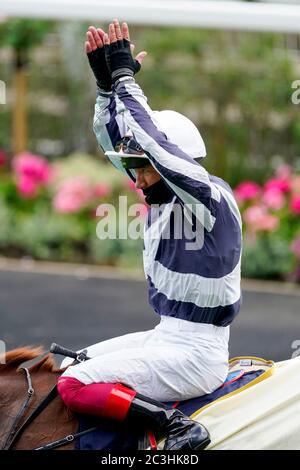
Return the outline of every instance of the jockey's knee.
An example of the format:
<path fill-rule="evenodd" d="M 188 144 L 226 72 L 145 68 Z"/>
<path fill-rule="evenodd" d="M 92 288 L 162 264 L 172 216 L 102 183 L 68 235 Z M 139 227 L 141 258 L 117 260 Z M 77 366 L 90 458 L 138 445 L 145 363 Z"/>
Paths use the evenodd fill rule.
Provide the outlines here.
<path fill-rule="evenodd" d="M 86 385 L 74 378 L 70 377 L 65 377 L 61 376 L 58 380 L 57 387 L 58 392 L 65 404 L 70 408 L 74 408 L 74 403 L 76 407 L 77 398 L 76 400 L 76 398 L 79 391 L 80 390 Z"/>
<path fill-rule="evenodd" d="M 122 422 L 125 418 L 132 401 L 136 394 L 135 391 L 119 383 L 97 383 L 85 384 L 76 379 L 71 377 L 62 376 L 58 378 L 57 390 L 65 404 L 73 411 L 78 413 L 89 414 L 115 419 Z"/>

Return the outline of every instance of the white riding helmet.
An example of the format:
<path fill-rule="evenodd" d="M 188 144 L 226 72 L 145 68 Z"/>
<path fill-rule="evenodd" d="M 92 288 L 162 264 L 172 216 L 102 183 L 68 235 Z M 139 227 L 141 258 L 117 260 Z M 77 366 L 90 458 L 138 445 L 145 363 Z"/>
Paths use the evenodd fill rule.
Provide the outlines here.
<path fill-rule="evenodd" d="M 158 129 L 163 132 L 168 140 L 179 147 L 185 153 L 194 159 L 203 159 L 206 155 L 206 150 L 204 142 L 197 128 L 189 118 L 177 112 L 169 110 L 153 111 L 152 118 Z M 114 151 L 107 151 L 105 154 L 116 168 L 128 174 L 128 170 L 144 166 L 149 161 L 148 157 L 136 141 L 130 129 Z"/>
<path fill-rule="evenodd" d="M 167 139 L 179 147 L 185 153 L 194 159 L 203 158 L 206 156 L 206 147 L 198 129 L 192 121 L 182 114 L 171 110 L 165 110 L 161 111 L 154 111 L 153 114 L 154 119 L 158 122 L 158 128 L 166 135 Z"/>

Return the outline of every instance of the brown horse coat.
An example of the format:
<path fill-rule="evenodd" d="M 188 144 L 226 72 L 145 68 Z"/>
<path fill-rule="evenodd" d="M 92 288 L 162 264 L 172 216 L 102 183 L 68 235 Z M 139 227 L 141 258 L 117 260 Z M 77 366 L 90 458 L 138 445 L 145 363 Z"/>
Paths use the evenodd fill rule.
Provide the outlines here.
<path fill-rule="evenodd" d="M 43 354 L 42 348 L 19 348 L 6 353 L 5 360 L 5 364 L 0 364 L 0 449 L 2 449 L 9 434 L 14 421 L 27 396 L 27 391 L 28 387 L 25 373 L 19 367 L 25 362 L 34 359 Z M 58 395 L 25 430 L 12 448 L 18 450 L 30 450 L 48 443 L 62 438 L 70 434 L 76 433 L 78 426 L 78 420 L 64 404 Z M 62 374 L 62 370 L 56 369 L 53 358 L 51 354 L 47 354 L 44 358 L 29 368 L 33 387 L 35 392 L 24 414 L 20 424 L 22 424 L 31 413 L 48 394 L 57 381 L 58 376 Z M 74 443 L 57 448 L 63 450 L 70 450 L 74 448 Z"/>

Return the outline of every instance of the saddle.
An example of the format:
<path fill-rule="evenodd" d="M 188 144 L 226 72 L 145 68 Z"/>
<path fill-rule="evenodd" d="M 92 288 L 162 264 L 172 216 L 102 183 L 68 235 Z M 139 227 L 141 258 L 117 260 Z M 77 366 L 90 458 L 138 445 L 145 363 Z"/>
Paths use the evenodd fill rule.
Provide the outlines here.
<path fill-rule="evenodd" d="M 221 400 L 225 400 L 231 396 L 240 393 L 249 388 L 273 375 L 275 368 L 275 362 L 255 357 L 234 357 L 229 362 L 229 373 L 224 383 L 214 392 L 191 399 L 174 403 L 165 403 L 165 406 L 169 408 L 175 407 L 193 419 L 206 408 Z M 93 427 L 97 428 L 92 432 L 84 435 L 76 441 L 75 450 L 82 450 L 123 451 L 132 451 L 138 449 L 156 448 L 153 443 L 153 436 L 151 432 L 141 432 L 141 430 L 133 427 L 129 427 L 127 423 L 118 423 L 110 421 L 106 421 L 102 419 L 85 415 L 77 415 L 79 422 L 79 427 L 78 431 L 81 432 Z"/>

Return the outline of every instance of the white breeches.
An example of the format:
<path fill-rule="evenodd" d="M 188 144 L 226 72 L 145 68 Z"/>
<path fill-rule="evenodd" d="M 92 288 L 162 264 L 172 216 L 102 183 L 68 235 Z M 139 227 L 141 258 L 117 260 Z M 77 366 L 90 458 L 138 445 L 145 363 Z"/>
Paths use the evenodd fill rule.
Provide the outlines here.
<path fill-rule="evenodd" d="M 148 331 L 128 334 L 98 343 L 87 348 L 87 354 L 91 359 L 79 364 L 67 368 L 63 375 L 75 378 L 85 384 L 96 383 L 115 383 L 120 382 L 129 386 L 138 392 L 157 400 L 166 402 L 188 399 L 212 392 L 225 381 L 228 371 L 228 353 L 229 327 L 217 327 L 213 325 L 199 324 L 162 315 L 161 322 L 153 329 Z M 71 363 L 72 359 L 67 358 L 62 362 L 61 367 L 65 367 Z"/>

